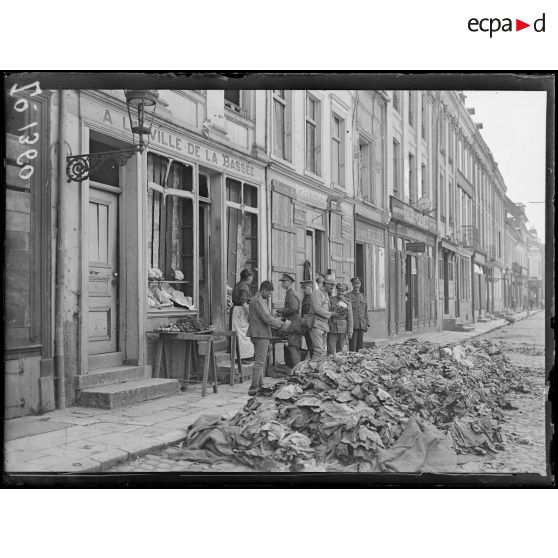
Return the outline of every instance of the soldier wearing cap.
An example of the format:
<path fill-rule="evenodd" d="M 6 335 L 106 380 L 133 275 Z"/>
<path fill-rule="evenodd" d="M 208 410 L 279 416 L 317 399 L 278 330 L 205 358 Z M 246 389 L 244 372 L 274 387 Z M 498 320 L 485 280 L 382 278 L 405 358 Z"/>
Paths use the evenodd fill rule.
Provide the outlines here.
<path fill-rule="evenodd" d="M 300 318 L 301 300 L 294 287 L 295 279 L 291 274 L 284 273 L 280 280 L 283 287 L 286 291 L 285 303 L 283 309 L 279 312 L 282 317 L 290 321 L 290 325 L 287 331 L 287 351 L 290 362 L 286 364 L 293 368 L 301 361 L 300 350 L 302 342 L 302 337 L 300 327 Z"/>
<path fill-rule="evenodd" d="M 250 338 L 254 347 L 255 352 L 251 385 L 247 394 L 251 396 L 257 395 L 259 391 L 263 386 L 263 373 L 268 353 L 269 346 L 272 335 L 271 328 L 279 329 L 283 326 L 283 322 L 278 318 L 272 315 L 268 306 L 268 301 L 274 288 L 270 281 L 266 280 L 261 283 L 259 291 L 250 301 L 248 318 L 249 324 L 247 334 Z"/>
<path fill-rule="evenodd" d="M 301 306 L 301 331 L 304 337 L 309 355 L 312 357 L 313 351 L 312 342 L 309 331 L 311 327 L 313 327 L 314 316 L 311 310 L 311 305 L 310 301 L 314 286 L 314 282 L 311 278 L 300 282 L 304 294 Z"/>
<path fill-rule="evenodd" d="M 342 352 L 348 340 L 351 340 L 353 335 L 353 321 L 352 304 L 345 296 L 348 291 L 348 286 L 343 283 L 338 283 L 336 286 L 337 295 L 330 298 L 330 308 L 333 313 L 329 322 L 329 332 L 327 338 L 327 346 L 328 354 L 334 354 L 337 352 Z"/>
<path fill-rule="evenodd" d="M 313 327 L 309 330 L 313 348 L 312 360 L 317 360 L 326 354 L 327 333 L 329 332 L 329 320 L 332 314 L 330 307 L 329 298 L 335 284 L 335 280 L 333 276 L 329 274 L 324 277 L 324 292 L 319 288 L 312 293 L 310 300 L 310 304 L 311 310 L 314 316 L 314 322 Z"/>
<path fill-rule="evenodd" d="M 364 294 L 360 292 L 361 284 L 361 280 L 358 276 L 351 279 L 353 290 L 347 294 L 346 298 L 352 303 L 353 323 L 353 335 L 349 342 L 349 351 L 357 351 L 363 348 L 363 335 L 368 330 L 369 324 L 367 302 Z"/>

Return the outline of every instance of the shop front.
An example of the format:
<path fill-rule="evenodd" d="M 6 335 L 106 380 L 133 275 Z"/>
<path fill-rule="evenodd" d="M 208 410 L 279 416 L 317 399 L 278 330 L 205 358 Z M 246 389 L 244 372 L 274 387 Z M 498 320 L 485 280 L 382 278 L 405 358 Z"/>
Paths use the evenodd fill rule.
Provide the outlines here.
<path fill-rule="evenodd" d="M 124 167 L 103 166 L 81 185 L 81 200 L 83 251 L 82 311 L 85 318 L 81 326 L 81 364 L 78 374 L 86 374 L 89 370 L 126 365 L 148 366 L 152 359 L 153 348 L 145 333 L 189 316 L 218 329 L 226 329 L 230 293 L 243 268 L 254 270 L 254 289 L 258 282 L 263 248 L 261 243 L 262 217 L 265 213 L 262 191 L 264 175 L 262 165 L 245 154 L 174 124 L 171 120 L 156 118 L 148 147 L 130 159 Z M 126 147 L 122 138 L 129 138 L 125 108 L 114 101 L 102 102 L 97 94 L 90 96 L 83 94 L 81 101 L 82 143 L 91 153 Z"/>
<path fill-rule="evenodd" d="M 419 212 L 410 206 L 392 197 L 391 202 L 392 219 L 389 228 L 389 247 L 390 251 L 389 274 L 389 335 L 395 335 L 408 331 L 419 331 L 437 327 L 435 261 L 436 224 L 434 219 Z"/>
<path fill-rule="evenodd" d="M 385 339 L 388 335 L 386 277 L 387 231 L 387 227 L 378 225 L 364 219 L 362 215 L 357 214 L 355 224 L 355 275 L 361 278 L 362 284 L 361 288 L 367 300 L 370 326 L 364 340 Z"/>
<path fill-rule="evenodd" d="M 485 318 L 488 310 L 490 299 L 490 293 L 488 289 L 488 283 L 486 267 L 486 257 L 483 253 L 475 252 L 473 258 L 472 280 L 473 284 L 473 299 L 474 321 Z"/>
<path fill-rule="evenodd" d="M 328 270 L 335 275 L 337 281 L 349 283 L 354 267 L 353 244 L 352 204 L 332 204 L 328 195 L 318 189 L 281 176 L 270 180 L 270 233 L 269 240 L 270 264 L 270 280 L 274 283 L 273 308 L 283 307 L 284 296 L 279 279 L 283 273 L 293 274 L 298 282 L 306 278 L 315 278 L 316 273 L 326 274 Z"/>
<path fill-rule="evenodd" d="M 456 244 L 446 239 L 442 239 L 439 244 L 439 257 L 438 267 L 439 283 L 439 291 L 438 295 L 442 317 L 442 322 L 444 326 L 448 321 L 453 322 L 461 313 L 460 300 L 458 289 L 459 265 L 458 249 Z"/>

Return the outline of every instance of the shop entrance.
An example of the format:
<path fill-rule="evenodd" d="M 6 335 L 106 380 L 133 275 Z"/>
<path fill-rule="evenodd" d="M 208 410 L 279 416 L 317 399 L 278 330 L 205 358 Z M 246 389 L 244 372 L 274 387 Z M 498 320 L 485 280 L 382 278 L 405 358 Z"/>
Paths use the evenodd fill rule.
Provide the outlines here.
<path fill-rule="evenodd" d="M 415 256 L 407 255 L 406 258 L 405 286 L 406 314 L 406 331 L 413 331 L 413 322 L 418 321 L 418 285 L 417 262 Z"/>
<path fill-rule="evenodd" d="M 89 286 L 88 307 L 89 345 L 89 355 L 96 355 L 112 353 L 115 360 L 120 360 L 118 333 L 118 289 L 119 269 L 118 246 L 118 194 L 98 189 L 90 189 L 88 220 Z"/>

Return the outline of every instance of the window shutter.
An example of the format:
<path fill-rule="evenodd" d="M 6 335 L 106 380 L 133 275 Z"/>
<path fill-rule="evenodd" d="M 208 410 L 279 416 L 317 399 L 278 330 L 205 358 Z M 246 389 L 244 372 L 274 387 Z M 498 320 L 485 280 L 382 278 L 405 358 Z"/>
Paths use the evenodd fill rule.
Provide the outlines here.
<path fill-rule="evenodd" d="M 272 181 L 271 226 L 271 280 L 274 286 L 273 303 L 274 308 L 282 307 L 285 295 L 279 280 L 283 273 L 296 274 L 296 228 L 294 222 L 294 201 L 296 194 L 294 189 L 276 181 Z"/>

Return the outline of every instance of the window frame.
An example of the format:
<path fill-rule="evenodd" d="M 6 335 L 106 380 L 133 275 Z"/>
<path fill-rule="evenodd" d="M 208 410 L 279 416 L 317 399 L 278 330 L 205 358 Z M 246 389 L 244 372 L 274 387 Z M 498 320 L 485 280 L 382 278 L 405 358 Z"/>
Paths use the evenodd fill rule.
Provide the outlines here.
<path fill-rule="evenodd" d="M 345 118 L 332 109 L 331 118 L 330 140 L 331 168 L 331 181 L 334 186 L 345 188 L 346 184 L 345 176 L 346 172 L 346 162 L 345 158 L 346 140 L 345 136 L 346 132 L 346 122 Z M 338 151 L 337 168 L 334 173 L 334 161 L 333 154 L 335 145 Z M 335 121 L 338 121 L 339 125 L 338 135 L 334 135 L 336 126 Z M 336 178 L 340 179 L 337 181 L 334 179 Z M 334 176 L 338 173 L 338 177 Z"/>
<path fill-rule="evenodd" d="M 307 91 L 305 95 L 305 126 L 304 133 L 305 143 L 304 160 L 305 170 L 320 177 L 322 173 L 321 148 L 321 117 L 322 105 L 321 100 Z M 314 160 L 314 164 L 313 168 L 309 165 L 308 156 L 308 126 L 313 126 L 314 141 L 313 156 Z M 308 111 L 308 102 L 311 101 L 314 105 L 314 118 L 310 117 Z"/>
<path fill-rule="evenodd" d="M 272 154 L 283 161 L 292 162 L 292 117 L 291 113 L 292 101 L 292 91 L 288 90 L 271 90 L 272 108 Z M 279 149 L 278 142 L 277 121 L 275 108 L 279 103 L 283 108 L 283 130 L 281 136 L 281 149 Z M 279 95 L 276 91 L 283 91 L 283 96 Z"/>

